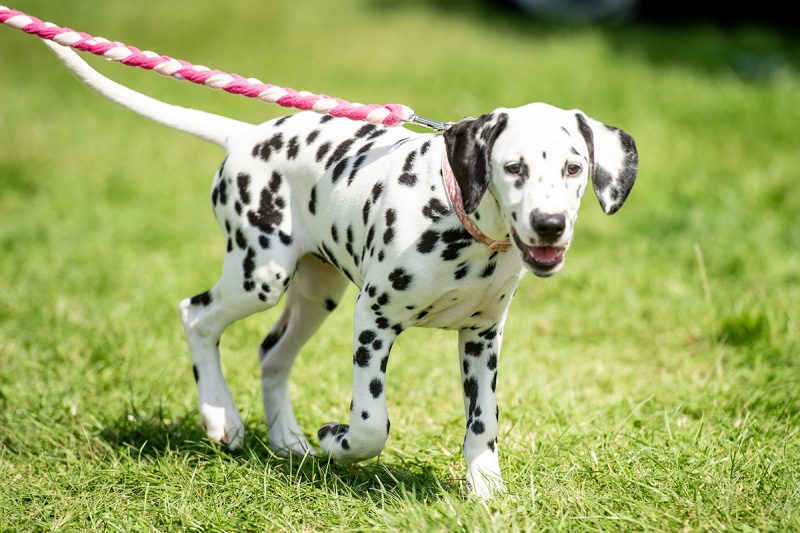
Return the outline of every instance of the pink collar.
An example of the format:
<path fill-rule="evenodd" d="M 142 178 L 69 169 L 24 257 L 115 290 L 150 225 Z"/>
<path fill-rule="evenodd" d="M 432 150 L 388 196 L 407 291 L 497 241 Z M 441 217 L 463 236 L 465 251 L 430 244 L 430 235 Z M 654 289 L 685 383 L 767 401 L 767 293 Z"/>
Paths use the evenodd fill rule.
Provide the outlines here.
<path fill-rule="evenodd" d="M 465 212 L 460 189 L 448 160 L 446 150 L 442 150 L 442 171 L 444 184 L 452 207 L 463 226 L 472 237 L 486 245 L 492 251 L 503 251 L 508 250 L 511 246 L 511 241 L 497 241 L 490 238 L 481 231 L 471 217 Z"/>

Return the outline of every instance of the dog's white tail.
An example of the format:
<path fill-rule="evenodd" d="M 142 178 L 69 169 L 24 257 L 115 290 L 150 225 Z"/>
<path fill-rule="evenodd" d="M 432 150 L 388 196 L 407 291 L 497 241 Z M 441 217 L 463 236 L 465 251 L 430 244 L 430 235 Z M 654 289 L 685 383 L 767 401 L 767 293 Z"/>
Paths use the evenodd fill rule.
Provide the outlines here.
<path fill-rule="evenodd" d="M 43 40 L 67 66 L 73 72 L 84 82 L 97 92 L 120 105 L 157 122 L 187 133 L 226 148 L 229 139 L 232 135 L 254 127 L 253 125 L 218 115 L 165 103 L 137 92 L 107 78 L 95 70 L 71 49 L 48 40 Z"/>

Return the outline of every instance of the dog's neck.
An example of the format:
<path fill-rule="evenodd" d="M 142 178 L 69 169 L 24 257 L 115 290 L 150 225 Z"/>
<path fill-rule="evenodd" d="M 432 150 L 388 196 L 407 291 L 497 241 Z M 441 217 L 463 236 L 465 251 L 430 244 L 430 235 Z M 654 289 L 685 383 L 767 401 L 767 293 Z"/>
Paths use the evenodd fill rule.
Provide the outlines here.
<path fill-rule="evenodd" d="M 510 237 L 502 216 L 499 205 L 491 191 L 491 187 L 484 195 L 475 212 L 469 215 L 475 222 L 479 229 L 488 237 L 496 241 L 507 241 Z"/>

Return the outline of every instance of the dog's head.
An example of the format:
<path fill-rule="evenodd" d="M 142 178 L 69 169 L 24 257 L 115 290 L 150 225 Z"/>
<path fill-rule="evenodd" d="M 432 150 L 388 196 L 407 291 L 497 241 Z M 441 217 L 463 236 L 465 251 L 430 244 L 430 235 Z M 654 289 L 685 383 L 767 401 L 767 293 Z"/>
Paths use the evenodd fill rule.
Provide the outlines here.
<path fill-rule="evenodd" d="M 634 139 L 622 130 L 605 125 L 588 117 L 579 110 L 563 110 L 543 103 L 535 103 L 513 109 L 499 109 L 475 119 L 464 120 L 454 125 L 444 133 L 447 155 L 461 191 L 466 212 L 471 213 L 477 209 L 488 190 L 498 204 L 504 223 L 529 270 L 539 276 L 549 276 L 559 271 L 572 238 L 579 205 L 590 176 L 596 195 L 605 214 L 613 214 L 620 208 L 631 190 L 637 174 L 638 157 Z"/>

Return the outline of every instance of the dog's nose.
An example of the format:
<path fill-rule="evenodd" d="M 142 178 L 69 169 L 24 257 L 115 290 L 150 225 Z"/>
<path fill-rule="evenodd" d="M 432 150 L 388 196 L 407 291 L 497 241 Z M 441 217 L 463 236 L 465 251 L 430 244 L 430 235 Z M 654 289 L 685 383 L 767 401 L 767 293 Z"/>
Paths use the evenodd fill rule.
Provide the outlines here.
<path fill-rule="evenodd" d="M 564 232 L 566 225 L 566 218 L 564 214 L 545 214 L 535 210 L 531 215 L 531 225 L 534 231 L 538 234 L 541 239 L 550 242 L 556 241 Z"/>

